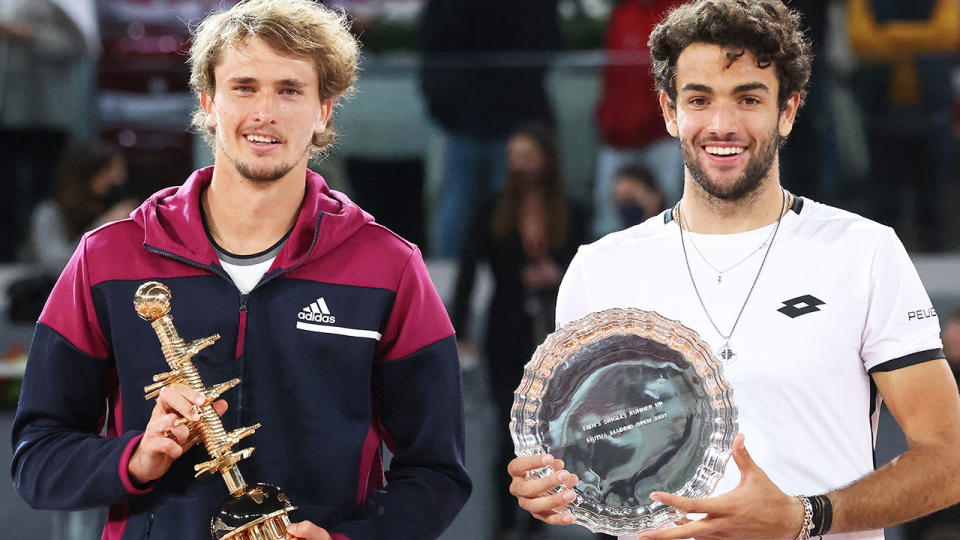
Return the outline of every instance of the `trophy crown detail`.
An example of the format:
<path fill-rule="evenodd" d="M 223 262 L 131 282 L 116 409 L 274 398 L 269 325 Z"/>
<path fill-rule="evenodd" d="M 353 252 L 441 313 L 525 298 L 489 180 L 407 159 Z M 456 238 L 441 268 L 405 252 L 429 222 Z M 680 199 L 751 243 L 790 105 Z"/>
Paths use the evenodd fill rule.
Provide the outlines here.
<path fill-rule="evenodd" d="M 139 316 L 145 320 L 151 322 L 160 318 L 168 314 L 171 309 L 171 292 L 166 286 L 159 282 L 152 281 L 142 284 L 135 293 L 134 300 L 134 306 Z"/>

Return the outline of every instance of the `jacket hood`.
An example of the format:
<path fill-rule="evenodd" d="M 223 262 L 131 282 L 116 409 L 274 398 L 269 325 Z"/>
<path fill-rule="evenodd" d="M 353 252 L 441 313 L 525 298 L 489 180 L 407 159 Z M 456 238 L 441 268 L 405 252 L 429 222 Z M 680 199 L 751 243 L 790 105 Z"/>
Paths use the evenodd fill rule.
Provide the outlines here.
<path fill-rule="evenodd" d="M 200 210 L 200 195 L 212 180 L 213 166 L 195 171 L 182 186 L 165 188 L 150 197 L 130 215 L 144 230 L 144 247 L 180 257 L 209 268 L 218 264 L 216 255 L 205 232 Z M 374 221 L 373 217 L 354 204 L 346 195 L 330 189 L 322 176 L 308 169 L 305 180 L 306 192 L 298 218 L 291 233 L 273 265 L 274 269 L 288 269 L 325 254 L 344 242 L 365 225 Z"/>

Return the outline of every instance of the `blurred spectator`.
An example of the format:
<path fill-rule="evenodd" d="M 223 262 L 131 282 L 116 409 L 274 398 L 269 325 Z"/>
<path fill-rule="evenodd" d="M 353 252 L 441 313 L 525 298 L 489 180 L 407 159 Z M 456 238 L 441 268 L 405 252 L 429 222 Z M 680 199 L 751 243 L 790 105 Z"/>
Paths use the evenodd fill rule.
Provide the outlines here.
<path fill-rule="evenodd" d="M 826 51 L 826 34 L 828 26 L 828 10 L 832 0 L 790 0 L 789 7 L 802 15 L 802 26 L 810 42 L 814 58 L 806 100 L 801 113 L 803 120 L 795 123 L 785 146 L 785 151 L 780 151 L 781 178 L 785 186 L 793 192 L 824 202 L 835 202 L 837 195 L 837 177 L 839 170 L 837 146 L 829 102 L 833 75 Z"/>
<path fill-rule="evenodd" d="M 647 41 L 651 31 L 669 9 L 680 2 L 676 0 L 621 0 L 612 13 L 605 32 L 604 45 L 609 57 L 603 71 L 601 97 L 597 109 L 597 124 L 602 145 L 598 151 L 594 189 L 594 234 L 600 236 L 620 228 L 620 222 L 611 192 L 616 171 L 623 165 L 629 163 L 642 163 L 652 170 L 661 183 L 668 203 L 678 200 L 682 191 L 683 171 L 679 145 L 666 131 L 650 70 L 650 55 Z"/>
<path fill-rule="evenodd" d="M 4 0 L 0 5 L 0 124 L 4 129 L 19 128 L 27 129 L 42 128 L 87 133 L 91 131 L 90 121 L 93 117 L 89 108 L 92 103 L 92 63 L 83 61 L 95 59 L 99 51 L 95 4 L 93 0 Z"/>
<path fill-rule="evenodd" d="M 904 525 L 905 536 L 910 540 L 960 540 L 960 504 L 955 506 L 939 511 Z M 947 321 L 941 335 L 945 356 L 959 385 L 960 385 L 960 310 L 954 312 Z"/>
<path fill-rule="evenodd" d="M 0 229 L 7 231 L 0 241 L 0 260 L 12 260 L 16 254 L 16 248 L 26 231 L 30 210 L 48 188 L 56 160 L 70 134 L 86 135 L 92 132 L 94 120 L 94 70 L 96 57 L 99 51 L 95 0 L 2 0 L 0 4 L 0 160 L 4 165 L 4 184 L 7 194 L 0 201 Z"/>
<path fill-rule="evenodd" d="M 613 188 L 613 197 L 620 219 L 621 228 L 627 228 L 640 223 L 659 213 L 665 209 L 664 197 L 657 180 L 649 169 L 639 164 L 630 164 L 622 167 L 616 172 Z"/>
<path fill-rule="evenodd" d="M 441 197 L 433 221 L 435 225 L 433 253 L 450 259 L 459 255 L 468 229 L 475 215 L 477 200 L 482 201 L 499 192 L 505 180 L 504 159 L 504 141 L 511 128 L 525 121 L 550 121 L 553 117 L 544 85 L 546 62 L 543 52 L 558 49 L 561 43 L 558 23 L 557 0 L 428 0 L 422 15 L 420 45 L 423 56 L 421 84 L 430 115 L 444 133 Z"/>
<path fill-rule="evenodd" d="M 491 396 L 495 406 L 497 431 L 501 434 L 497 462 L 493 469 L 499 519 L 495 539 L 519 538 L 515 501 L 508 491 L 509 478 L 501 472 L 513 455 L 513 446 L 507 428 L 514 390 L 521 380 L 524 366 L 537 346 L 553 328 L 556 295 L 564 270 L 586 235 L 586 221 L 583 211 L 564 195 L 559 169 L 557 144 L 551 131 L 544 126 L 530 125 L 516 131 L 507 141 L 508 182 L 502 194 L 481 206 L 475 220 L 461 260 L 451 318 L 460 335 L 462 350 L 469 353 L 476 349 L 462 332 L 467 328 L 476 267 L 480 261 L 488 262 L 493 276 L 494 288 L 488 312 L 483 352 L 488 360 Z M 529 534 L 541 530 L 543 523 L 530 520 Z"/>
<path fill-rule="evenodd" d="M 898 227 L 904 217 L 915 218 L 919 228 L 919 249 L 932 251 L 944 248 L 944 193 L 946 184 L 954 179 L 954 140 L 951 130 L 950 108 L 952 97 L 950 82 L 951 69 L 960 33 L 960 4 L 955 0 L 849 0 L 847 7 L 847 23 L 852 46 L 864 64 L 859 77 L 858 94 L 867 121 L 875 206 L 873 217 L 886 224 Z M 910 186 L 914 186 L 916 195 L 914 211 L 908 214 L 904 202 Z"/>
<path fill-rule="evenodd" d="M 23 259 L 40 265 L 44 271 L 56 275 L 61 271 L 74 251 L 82 234 L 105 223 L 128 217 L 138 203 L 126 191 L 127 172 L 126 163 L 119 149 L 96 140 L 74 142 L 66 150 L 57 170 L 56 181 L 51 197 L 42 201 L 34 208 L 30 222 L 30 228 L 23 252 Z"/>
<path fill-rule="evenodd" d="M 955 377 L 960 385 L 960 309 L 952 314 L 942 332 L 942 338 L 945 356 L 952 370 Z"/>

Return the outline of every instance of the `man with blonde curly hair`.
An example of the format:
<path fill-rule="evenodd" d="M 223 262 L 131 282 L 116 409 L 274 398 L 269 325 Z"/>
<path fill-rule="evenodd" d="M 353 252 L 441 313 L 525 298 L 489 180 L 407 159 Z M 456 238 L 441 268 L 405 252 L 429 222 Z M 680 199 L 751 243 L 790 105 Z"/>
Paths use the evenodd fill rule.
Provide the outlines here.
<path fill-rule="evenodd" d="M 309 157 L 323 152 L 333 140 L 333 110 L 355 81 L 359 50 L 345 17 L 309 0 L 247 0 L 208 16 L 196 29 L 190 53 L 191 83 L 201 102 L 193 120 L 214 149 L 215 165 L 195 172 L 184 184 L 155 194 L 129 217 L 85 235 L 50 297 L 37 326 L 14 428 L 14 482 L 20 494 L 35 508 L 111 507 L 103 538 L 204 538 L 219 526 L 210 520 L 226 493 L 219 481 L 194 480 L 193 465 L 208 459 L 185 424 L 204 397 L 179 383 L 164 387 L 155 403 L 142 400 L 142 388 L 167 366 L 150 325 L 140 320 L 131 304 L 136 287 L 149 280 L 162 281 L 171 290 L 177 327 L 187 336 L 222 335 L 220 341 L 195 359 L 207 384 L 237 377 L 244 382 L 214 405 L 228 430 L 258 422 L 264 426 L 250 439 L 258 451 L 240 465 L 254 481 L 280 486 L 297 507 L 288 535 L 309 540 L 436 537 L 449 525 L 470 494 L 471 484 L 464 467 L 464 430 L 459 367 L 453 329 L 417 248 L 386 229 L 307 168 Z M 386 472 L 381 468 L 384 443 L 394 455 Z"/>

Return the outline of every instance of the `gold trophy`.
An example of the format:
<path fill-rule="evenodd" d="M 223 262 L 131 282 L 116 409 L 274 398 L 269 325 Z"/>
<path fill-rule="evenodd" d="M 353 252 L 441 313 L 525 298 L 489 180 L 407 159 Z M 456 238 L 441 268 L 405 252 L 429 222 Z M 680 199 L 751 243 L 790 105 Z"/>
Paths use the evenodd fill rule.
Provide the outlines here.
<path fill-rule="evenodd" d="M 250 456 L 254 450 L 253 446 L 234 452 L 231 447 L 260 427 L 259 423 L 227 433 L 212 404 L 222 393 L 240 383 L 240 378 L 206 388 L 191 358 L 201 350 L 211 345 L 220 338 L 219 334 L 186 342 L 177 334 L 171 314 L 171 293 L 163 283 L 152 281 L 140 286 L 135 293 L 134 306 L 140 317 L 150 322 L 159 339 L 162 352 L 172 371 L 152 376 L 154 383 L 144 388 L 146 400 L 155 399 L 165 385 L 180 383 L 202 394 L 206 401 L 195 408 L 200 417 L 200 421 L 191 421 L 184 418 L 177 420 L 177 425 L 187 425 L 190 429 L 190 437 L 198 437 L 204 444 L 211 460 L 194 466 L 197 478 L 204 473 L 220 472 L 230 493 L 211 520 L 211 535 L 214 540 L 281 540 L 287 537 L 286 528 L 290 524 L 289 513 L 296 509 L 286 495 L 275 486 L 260 483 L 250 487 L 246 484 L 237 466 L 239 461 Z"/>

